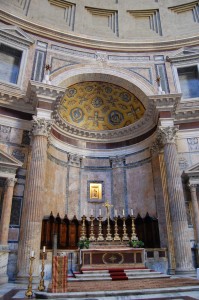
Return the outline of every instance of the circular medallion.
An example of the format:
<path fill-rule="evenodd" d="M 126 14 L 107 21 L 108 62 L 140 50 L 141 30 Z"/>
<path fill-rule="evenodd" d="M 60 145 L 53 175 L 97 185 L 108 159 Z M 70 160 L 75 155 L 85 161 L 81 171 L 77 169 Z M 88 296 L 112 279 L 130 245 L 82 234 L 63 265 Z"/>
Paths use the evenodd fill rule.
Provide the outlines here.
<path fill-rule="evenodd" d="M 109 252 L 105 253 L 102 257 L 102 260 L 104 264 L 119 264 L 123 263 L 124 259 L 123 255 L 121 253 L 115 252 Z"/>
<path fill-rule="evenodd" d="M 83 119 L 84 115 L 83 111 L 79 108 L 77 108 L 79 107 L 75 108 L 70 111 L 70 115 L 73 122 L 80 123 Z"/>
<path fill-rule="evenodd" d="M 109 122 L 113 125 L 118 125 L 122 122 L 124 118 L 122 113 L 118 111 L 114 110 L 115 111 L 111 111 L 108 118 L 109 118 Z"/>

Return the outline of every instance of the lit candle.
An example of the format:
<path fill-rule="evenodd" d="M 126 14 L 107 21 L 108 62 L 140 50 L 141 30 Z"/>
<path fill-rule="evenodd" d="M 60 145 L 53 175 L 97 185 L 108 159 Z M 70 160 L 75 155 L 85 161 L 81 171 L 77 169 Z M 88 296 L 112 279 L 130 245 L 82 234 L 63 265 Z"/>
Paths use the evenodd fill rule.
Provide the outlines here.
<path fill-rule="evenodd" d="M 101 216 L 101 209 L 99 209 L 99 216 Z"/>
<path fill-rule="evenodd" d="M 44 247 L 43 245 L 43 253 L 45 253 L 46 249 L 45 245 Z"/>
<path fill-rule="evenodd" d="M 31 251 L 31 257 L 34 257 L 34 251 Z"/>
<path fill-rule="evenodd" d="M 117 209 L 115 209 L 115 217 L 117 217 Z"/>
<path fill-rule="evenodd" d="M 133 209 L 131 209 L 131 214 L 133 217 Z"/>
<path fill-rule="evenodd" d="M 125 215 L 124 210 L 123 208 L 123 217 Z"/>
<path fill-rule="evenodd" d="M 91 209 L 91 216 L 93 216 L 93 209 Z"/>

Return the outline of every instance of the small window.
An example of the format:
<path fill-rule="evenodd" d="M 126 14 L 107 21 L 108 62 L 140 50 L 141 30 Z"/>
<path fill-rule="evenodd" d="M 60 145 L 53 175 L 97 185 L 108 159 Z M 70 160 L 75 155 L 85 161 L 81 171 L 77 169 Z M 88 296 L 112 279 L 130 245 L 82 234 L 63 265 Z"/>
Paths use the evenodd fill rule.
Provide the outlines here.
<path fill-rule="evenodd" d="M 180 84 L 182 94 L 184 99 L 189 98 L 194 98 L 199 97 L 199 78 L 198 67 L 196 66 L 189 66 L 191 67 L 178 68 L 178 73 Z"/>
<path fill-rule="evenodd" d="M 11 83 L 16 84 L 17 84 L 22 56 L 22 51 L 13 48 L 3 44 L 0 44 L 0 80 Z"/>

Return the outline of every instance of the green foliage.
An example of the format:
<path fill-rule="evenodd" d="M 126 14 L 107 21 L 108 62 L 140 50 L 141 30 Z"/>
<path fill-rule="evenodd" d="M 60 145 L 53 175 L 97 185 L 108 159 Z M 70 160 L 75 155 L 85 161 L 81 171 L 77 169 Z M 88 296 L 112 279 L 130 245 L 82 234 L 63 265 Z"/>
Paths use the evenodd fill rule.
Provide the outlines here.
<path fill-rule="evenodd" d="M 129 241 L 129 243 L 130 247 L 137 248 L 143 248 L 144 246 L 144 242 L 137 240 L 133 240 Z"/>
<path fill-rule="evenodd" d="M 87 239 L 83 240 L 80 240 L 78 243 L 78 247 L 81 249 L 85 248 L 88 249 L 90 244 L 90 241 Z"/>

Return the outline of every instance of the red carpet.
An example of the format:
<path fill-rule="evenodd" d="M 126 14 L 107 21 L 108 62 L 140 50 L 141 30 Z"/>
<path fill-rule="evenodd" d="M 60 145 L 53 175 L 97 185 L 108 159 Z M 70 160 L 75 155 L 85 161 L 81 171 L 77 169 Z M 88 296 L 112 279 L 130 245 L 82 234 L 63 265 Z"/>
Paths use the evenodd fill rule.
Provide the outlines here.
<path fill-rule="evenodd" d="M 128 276 L 127 278 L 125 271 L 124 273 L 124 270 L 120 269 L 112 269 L 110 270 L 109 271 L 110 275 L 112 279 L 112 281 L 123 280 L 128 280 Z"/>

